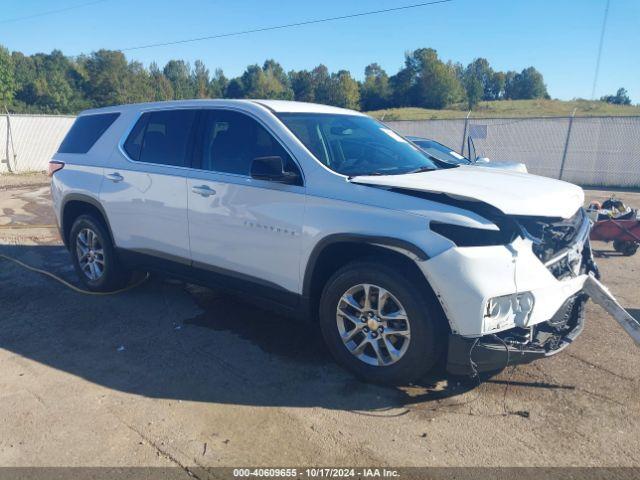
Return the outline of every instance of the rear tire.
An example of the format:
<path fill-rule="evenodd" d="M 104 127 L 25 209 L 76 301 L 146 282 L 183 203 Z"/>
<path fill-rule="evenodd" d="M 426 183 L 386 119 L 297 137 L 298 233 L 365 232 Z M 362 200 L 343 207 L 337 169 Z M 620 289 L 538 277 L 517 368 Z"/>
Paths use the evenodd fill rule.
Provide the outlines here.
<path fill-rule="evenodd" d="M 118 258 L 111 238 L 106 228 L 102 222 L 93 216 L 88 214 L 79 216 L 73 223 L 69 237 L 69 247 L 75 269 L 81 281 L 88 290 L 100 292 L 109 292 L 125 287 L 131 278 L 131 273 L 122 266 Z"/>
<path fill-rule="evenodd" d="M 424 279 L 413 280 L 412 276 L 386 265 L 367 261 L 357 261 L 349 264 L 337 271 L 328 281 L 324 288 L 320 302 L 319 317 L 321 330 L 328 348 L 337 362 L 359 378 L 367 382 L 396 385 L 406 384 L 421 378 L 435 366 L 442 354 L 445 341 L 446 321 L 436 300 L 431 292 L 420 284 Z M 366 301 L 367 290 L 371 299 Z"/>

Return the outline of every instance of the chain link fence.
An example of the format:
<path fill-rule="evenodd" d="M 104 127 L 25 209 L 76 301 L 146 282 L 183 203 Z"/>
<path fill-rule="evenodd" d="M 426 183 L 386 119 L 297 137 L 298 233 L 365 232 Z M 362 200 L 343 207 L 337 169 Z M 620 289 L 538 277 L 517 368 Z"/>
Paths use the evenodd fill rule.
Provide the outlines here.
<path fill-rule="evenodd" d="M 469 138 L 473 139 L 472 155 L 475 146 L 475 156 L 487 157 L 496 161 L 511 161 L 524 163 L 531 173 L 564 180 L 581 185 L 617 187 L 640 187 L 640 117 L 555 117 L 551 118 L 505 118 L 408 121 L 390 121 L 385 123 L 402 134 L 433 139 L 469 156 Z"/>
<path fill-rule="evenodd" d="M 400 133 L 434 139 L 465 155 L 469 155 L 469 137 L 473 140 L 472 154 L 498 161 L 523 162 L 531 173 L 564 180 L 581 185 L 616 187 L 640 187 L 640 117 L 555 117 L 551 118 L 508 118 L 407 121 L 390 121 L 386 123 Z M 46 170 L 48 161 L 55 152 L 74 120 L 74 116 L 28 115 L 2 115 L 0 119 L 0 172 L 25 172 Z"/>

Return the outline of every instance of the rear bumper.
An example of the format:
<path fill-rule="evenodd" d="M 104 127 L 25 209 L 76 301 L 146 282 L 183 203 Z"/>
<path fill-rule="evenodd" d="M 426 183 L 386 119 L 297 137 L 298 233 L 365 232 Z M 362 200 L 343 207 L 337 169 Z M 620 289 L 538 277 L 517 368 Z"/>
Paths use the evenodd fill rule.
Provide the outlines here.
<path fill-rule="evenodd" d="M 447 371 L 454 375 L 473 375 L 478 373 L 501 370 L 511 365 L 527 363 L 558 354 L 573 342 L 582 332 L 584 325 L 584 306 L 588 297 L 582 291 L 569 298 L 549 321 L 530 327 L 534 330 L 517 328 L 481 337 L 471 338 L 453 334 L 449 335 Z"/>

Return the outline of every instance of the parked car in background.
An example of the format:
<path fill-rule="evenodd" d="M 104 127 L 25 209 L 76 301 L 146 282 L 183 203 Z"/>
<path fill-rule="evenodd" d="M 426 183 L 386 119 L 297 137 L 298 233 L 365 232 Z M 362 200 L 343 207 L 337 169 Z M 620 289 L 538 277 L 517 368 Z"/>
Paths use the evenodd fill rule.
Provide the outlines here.
<path fill-rule="evenodd" d="M 496 162 L 484 157 L 478 157 L 473 161 L 450 148 L 434 140 L 412 136 L 405 137 L 413 142 L 430 155 L 440 160 L 458 165 L 473 165 L 492 168 L 496 168 L 506 170 L 517 171 L 526 173 L 527 169 L 525 163 L 513 162 Z"/>
<path fill-rule="evenodd" d="M 364 380 L 383 383 L 406 383 L 421 377 L 445 355 L 448 371 L 457 374 L 472 374 L 554 355 L 569 345 L 582 330 L 585 297 L 582 287 L 594 265 L 588 239 L 590 223 L 583 210 L 584 192 L 570 183 L 513 171 L 475 167 L 466 159 L 426 152 L 381 123 L 361 113 L 323 105 L 271 100 L 194 100 L 107 107 L 81 113 L 50 163 L 54 209 L 63 241 L 69 249 L 77 273 L 88 289 L 105 292 L 125 285 L 134 269 L 162 272 L 194 282 L 226 289 L 319 325 L 328 348 L 339 363 Z M 305 322 L 281 326 L 283 339 L 291 327 L 316 331 Z"/>

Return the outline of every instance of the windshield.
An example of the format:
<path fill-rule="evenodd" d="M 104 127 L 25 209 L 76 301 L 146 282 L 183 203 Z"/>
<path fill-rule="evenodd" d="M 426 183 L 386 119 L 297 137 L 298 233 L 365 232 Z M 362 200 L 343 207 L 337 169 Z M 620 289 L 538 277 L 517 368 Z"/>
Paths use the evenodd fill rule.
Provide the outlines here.
<path fill-rule="evenodd" d="M 389 175 L 431 170 L 447 166 L 434 159 L 384 125 L 369 117 L 333 114 L 299 113 L 282 113 L 277 116 L 318 160 L 333 171 L 347 176 L 374 175 Z"/>
<path fill-rule="evenodd" d="M 464 164 L 471 164 L 470 160 L 454 151 L 450 148 L 433 140 L 419 139 L 412 139 L 413 142 L 430 155 L 440 160 L 457 165 Z"/>

